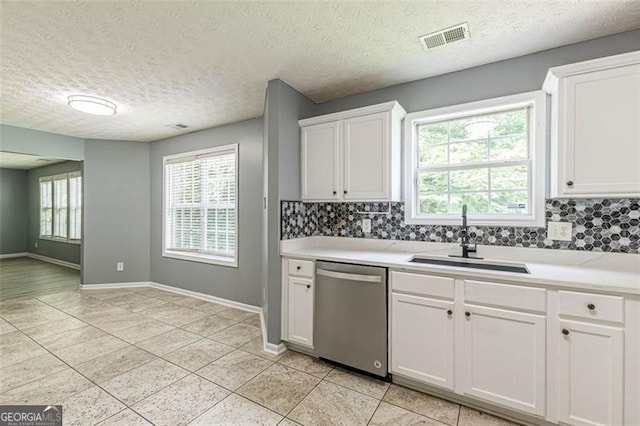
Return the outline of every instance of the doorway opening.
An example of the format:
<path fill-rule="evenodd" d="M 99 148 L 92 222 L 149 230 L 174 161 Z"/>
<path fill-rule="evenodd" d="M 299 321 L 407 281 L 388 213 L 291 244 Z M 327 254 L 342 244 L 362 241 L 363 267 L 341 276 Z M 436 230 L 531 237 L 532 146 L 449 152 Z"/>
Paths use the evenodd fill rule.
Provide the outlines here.
<path fill-rule="evenodd" d="M 83 223 L 83 183 L 82 162 L 50 157 L 4 152 L 0 152 L 0 301 L 15 299 L 68 290 L 77 290 L 80 284 Z"/>

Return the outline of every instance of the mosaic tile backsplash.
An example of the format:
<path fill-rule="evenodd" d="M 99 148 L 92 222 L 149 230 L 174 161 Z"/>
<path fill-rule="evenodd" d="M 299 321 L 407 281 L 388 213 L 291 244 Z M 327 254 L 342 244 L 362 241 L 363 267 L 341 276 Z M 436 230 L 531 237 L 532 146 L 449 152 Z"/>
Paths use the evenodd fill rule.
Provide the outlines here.
<path fill-rule="evenodd" d="M 473 226 L 471 219 L 469 229 L 471 240 L 486 245 L 633 253 L 639 253 L 640 241 L 640 199 L 551 199 L 546 201 L 546 221 L 571 222 L 573 226 L 573 241 L 558 241 L 547 239 L 545 228 L 503 226 Z M 392 202 L 390 214 L 361 215 L 356 211 L 387 212 L 388 203 L 337 203 L 289 201 L 281 201 L 281 239 L 289 239 L 310 236 L 331 236 L 454 243 L 459 241 L 460 226 L 438 225 L 405 225 L 404 220 L 404 202 Z M 364 216 L 372 219 L 371 233 L 364 234 L 359 222 Z"/>

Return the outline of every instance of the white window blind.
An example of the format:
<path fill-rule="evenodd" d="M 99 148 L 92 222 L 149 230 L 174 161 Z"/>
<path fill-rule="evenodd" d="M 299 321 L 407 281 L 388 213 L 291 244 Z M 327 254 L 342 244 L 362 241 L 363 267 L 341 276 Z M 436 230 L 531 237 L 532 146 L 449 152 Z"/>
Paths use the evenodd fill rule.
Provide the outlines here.
<path fill-rule="evenodd" d="M 223 262 L 235 262 L 237 233 L 237 146 L 233 145 L 200 152 L 165 158 L 165 194 L 164 249 L 165 255 L 180 254 L 184 257 L 192 254 L 196 256 L 196 260 L 204 258 L 217 259 Z"/>
<path fill-rule="evenodd" d="M 53 236 L 53 181 L 49 178 L 40 178 L 40 236 Z"/>
<path fill-rule="evenodd" d="M 69 175 L 69 239 L 78 240 L 81 238 L 82 204 L 82 179 L 79 173 Z"/>
<path fill-rule="evenodd" d="M 74 172 L 40 178 L 40 237 L 68 241 L 77 241 L 81 239 L 82 199 L 82 178 L 80 172 Z"/>
<path fill-rule="evenodd" d="M 63 177 L 58 177 L 54 178 L 53 185 L 54 190 L 53 203 L 54 217 L 53 236 L 56 238 L 66 239 L 68 234 L 67 230 L 68 218 L 68 178 L 66 175 Z"/>

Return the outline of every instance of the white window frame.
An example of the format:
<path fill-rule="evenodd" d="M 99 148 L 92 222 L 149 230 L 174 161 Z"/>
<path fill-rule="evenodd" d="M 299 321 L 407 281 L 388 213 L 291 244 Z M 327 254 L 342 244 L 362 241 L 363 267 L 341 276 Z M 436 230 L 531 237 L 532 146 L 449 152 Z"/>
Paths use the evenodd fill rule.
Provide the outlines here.
<path fill-rule="evenodd" d="M 81 238 L 77 239 L 73 239 L 69 238 L 70 232 L 70 212 L 71 214 L 70 202 L 69 179 L 75 177 L 82 177 L 82 171 L 74 171 L 72 172 L 64 173 L 48 176 L 41 176 L 38 181 L 39 183 L 38 190 L 41 191 L 41 183 L 48 181 L 52 184 L 51 193 L 52 197 L 51 201 L 52 205 L 52 235 L 45 235 L 41 234 L 42 213 L 41 194 L 38 199 L 39 207 L 39 239 L 44 240 L 74 244 L 81 244 L 83 231 L 81 226 L 80 232 Z M 55 186 L 54 182 L 57 180 L 61 180 L 60 177 L 65 179 L 67 187 L 67 238 L 59 237 L 55 236 L 55 193 Z M 81 212 L 81 224 L 83 214 Z M 84 186 L 84 182 L 82 182 L 83 188 Z"/>
<path fill-rule="evenodd" d="M 171 155 L 163 156 L 162 172 L 163 174 L 162 197 L 162 257 L 198 262 L 238 268 L 238 235 L 239 231 L 238 216 L 239 194 L 239 161 L 238 144 L 228 144 L 221 146 Z M 167 178 L 166 165 L 176 160 L 182 160 L 202 156 L 206 156 L 233 153 L 235 160 L 235 187 L 236 191 L 235 198 L 235 220 L 236 230 L 234 236 L 234 245 L 235 251 L 233 257 L 228 257 L 202 253 L 168 250 L 166 246 L 167 236 L 167 229 L 166 225 L 167 219 Z M 206 238 L 203 234 L 202 241 Z"/>
<path fill-rule="evenodd" d="M 546 172 L 545 168 L 547 99 L 543 91 L 530 92 L 411 113 L 405 117 L 404 150 L 405 156 L 404 171 L 405 223 L 423 225 L 459 225 L 461 221 L 461 213 L 439 214 L 418 214 L 417 186 L 418 182 L 418 157 L 417 153 L 418 139 L 418 125 L 456 119 L 471 116 L 492 113 L 530 106 L 533 107 L 530 116 L 529 134 L 530 188 L 531 207 L 529 215 L 490 215 L 468 214 L 469 224 L 473 226 L 502 226 L 539 227 L 545 224 L 545 216 Z"/>

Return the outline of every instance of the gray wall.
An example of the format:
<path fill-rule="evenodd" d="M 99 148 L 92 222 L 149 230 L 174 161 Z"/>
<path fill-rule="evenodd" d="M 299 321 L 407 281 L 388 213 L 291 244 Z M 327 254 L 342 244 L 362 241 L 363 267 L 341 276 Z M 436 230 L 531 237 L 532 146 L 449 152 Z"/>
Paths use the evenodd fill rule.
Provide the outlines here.
<path fill-rule="evenodd" d="M 268 341 L 277 344 L 280 340 L 281 299 L 281 260 L 279 254 L 280 226 L 280 200 L 300 199 L 300 132 L 298 120 L 316 115 L 316 107 L 315 103 L 282 81 L 274 80 L 268 83 L 265 110 L 265 141 L 263 153 L 263 167 L 265 176 L 264 195 L 267 202 L 263 220 L 268 229 L 263 236 L 262 281 L 263 292 L 266 292 L 266 298 L 262 303 L 268 327 L 267 332 Z"/>
<path fill-rule="evenodd" d="M 261 214 L 262 208 L 262 171 L 261 167 L 263 126 L 260 118 L 245 121 L 150 143 L 150 152 L 151 164 L 151 280 L 157 282 L 257 306 L 261 306 L 260 286 L 261 248 L 260 243 L 262 232 Z M 233 143 L 239 144 L 238 263 L 237 268 L 166 258 L 162 257 L 162 156 L 208 148 Z"/>
<path fill-rule="evenodd" d="M 550 67 L 633 51 L 640 49 L 640 30 L 637 30 L 561 47 L 529 55 L 416 81 L 351 96 L 317 105 L 317 114 L 325 114 L 397 99 L 407 112 L 411 112 L 536 90 L 540 90 L 548 69 Z"/>
<path fill-rule="evenodd" d="M 82 160 L 84 157 L 84 140 L 80 138 L 23 128 L 0 124 L 0 151 L 46 156 L 63 159 Z"/>
<path fill-rule="evenodd" d="M 0 168 L 0 254 L 23 253 L 27 252 L 27 231 L 28 227 L 27 220 L 28 199 L 27 195 L 28 191 L 27 182 L 28 172 L 25 170 L 19 170 Z"/>
<path fill-rule="evenodd" d="M 84 213 L 82 271 L 84 284 L 149 281 L 149 212 L 149 144 L 141 142 L 86 140 L 84 150 L 85 157 L 84 168 Z M 124 272 L 116 272 L 116 262 L 125 262 Z"/>
<path fill-rule="evenodd" d="M 64 173 L 81 170 L 82 164 L 77 161 L 68 161 L 63 163 L 59 163 L 48 166 L 32 169 L 28 171 L 28 252 L 76 264 L 80 264 L 81 260 L 81 245 L 77 244 L 48 240 L 39 238 L 39 209 L 40 201 L 39 178 L 46 176 L 51 176 Z M 34 246 L 37 241 L 38 247 Z"/>

